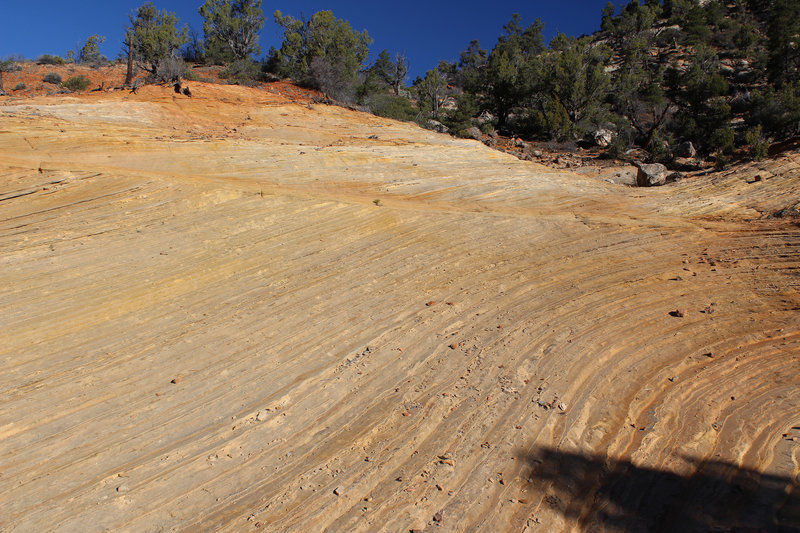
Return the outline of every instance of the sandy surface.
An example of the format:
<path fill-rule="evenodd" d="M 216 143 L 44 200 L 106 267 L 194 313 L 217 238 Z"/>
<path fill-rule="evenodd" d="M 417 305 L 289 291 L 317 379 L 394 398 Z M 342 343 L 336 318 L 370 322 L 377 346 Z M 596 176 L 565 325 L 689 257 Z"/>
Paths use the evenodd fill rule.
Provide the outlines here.
<path fill-rule="evenodd" d="M 0 99 L 0 529 L 4 531 L 522 531 L 787 530 L 800 527 L 800 232 L 796 220 L 767 217 L 800 201 L 800 155 L 796 154 L 648 191 L 547 168 L 465 141 L 334 107 L 299 105 L 265 91 L 194 83 L 191 100 L 161 87 L 77 97 Z"/>

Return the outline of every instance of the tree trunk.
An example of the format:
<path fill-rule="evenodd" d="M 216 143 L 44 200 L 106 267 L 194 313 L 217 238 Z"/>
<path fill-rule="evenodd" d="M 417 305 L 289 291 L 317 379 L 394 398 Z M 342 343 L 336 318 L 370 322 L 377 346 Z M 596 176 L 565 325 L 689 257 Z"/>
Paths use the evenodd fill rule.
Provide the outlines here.
<path fill-rule="evenodd" d="M 128 52 L 127 69 L 125 81 L 125 86 L 131 86 L 133 82 L 133 56 L 132 47 L 130 43 L 128 45 Z"/>

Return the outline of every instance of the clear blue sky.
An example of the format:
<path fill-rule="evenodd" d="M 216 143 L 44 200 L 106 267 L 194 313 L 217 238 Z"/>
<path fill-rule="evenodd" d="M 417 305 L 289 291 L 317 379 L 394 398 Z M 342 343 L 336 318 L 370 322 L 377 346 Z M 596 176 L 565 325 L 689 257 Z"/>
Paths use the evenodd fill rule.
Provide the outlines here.
<path fill-rule="evenodd" d="M 274 23 L 272 14 L 277 8 L 285 14 L 310 16 L 317 11 L 329 9 L 338 17 L 349 21 L 356 31 L 366 29 L 374 40 L 371 50 L 373 57 L 384 48 L 392 52 L 404 51 L 410 61 L 412 78 L 437 65 L 440 60 L 455 61 L 471 39 L 478 39 L 483 48 L 491 49 L 505 24 L 513 13 L 520 13 L 526 26 L 539 17 L 544 21 L 546 41 L 559 32 L 574 36 L 591 33 L 599 29 L 600 13 L 607 0 L 539 0 L 517 1 L 495 0 L 429 1 L 409 0 L 401 2 L 373 2 L 350 0 L 308 1 L 302 0 L 293 2 L 263 2 L 266 21 L 260 40 L 264 54 L 273 46 L 280 46 L 282 33 Z M 123 31 L 129 16 L 144 0 L 120 0 L 67 2 L 63 0 L 0 0 L 0 58 L 15 54 L 34 59 L 44 53 L 63 55 L 95 32 L 108 38 L 101 48 L 102 53 L 111 59 L 116 58 L 121 48 Z M 175 12 L 179 18 L 202 34 L 202 20 L 197 11 L 203 0 L 154 0 L 158 8 Z"/>

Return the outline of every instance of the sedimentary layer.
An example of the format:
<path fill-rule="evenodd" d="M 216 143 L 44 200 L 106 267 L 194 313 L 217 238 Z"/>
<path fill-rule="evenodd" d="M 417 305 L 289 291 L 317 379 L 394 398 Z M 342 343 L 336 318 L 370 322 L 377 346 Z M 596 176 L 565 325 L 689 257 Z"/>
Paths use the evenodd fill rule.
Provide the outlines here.
<path fill-rule="evenodd" d="M 298 103 L 254 89 L 197 84 L 190 99 L 159 87 L 81 97 L 36 98 L 0 104 L 0 504 L 0 528 L 7 531 L 196 530 L 339 531 L 615 531 L 799 527 L 800 417 L 800 235 L 796 219 L 772 216 L 800 203 L 800 156 L 796 153 L 651 190 L 625 187 L 515 159 L 474 142 L 339 108 Z"/>

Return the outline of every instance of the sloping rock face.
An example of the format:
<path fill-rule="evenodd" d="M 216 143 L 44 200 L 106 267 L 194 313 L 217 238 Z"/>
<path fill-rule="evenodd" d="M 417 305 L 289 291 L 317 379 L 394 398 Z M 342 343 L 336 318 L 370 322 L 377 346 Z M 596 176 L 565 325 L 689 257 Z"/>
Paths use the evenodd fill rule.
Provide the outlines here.
<path fill-rule="evenodd" d="M 193 83 L 191 100 L 162 87 L 76 99 L 35 99 L 0 106 L 0 329 L 0 473 L 4 531 L 80 530 L 365 531 L 507 531 L 777 529 L 797 527 L 800 425 L 800 231 L 792 218 L 768 218 L 800 200 L 797 154 L 665 188 L 627 188 L 518 160 L 470 140 L 457 140 L 407 125 L 332 107 L 301 105 L 251 89 Z"/>

